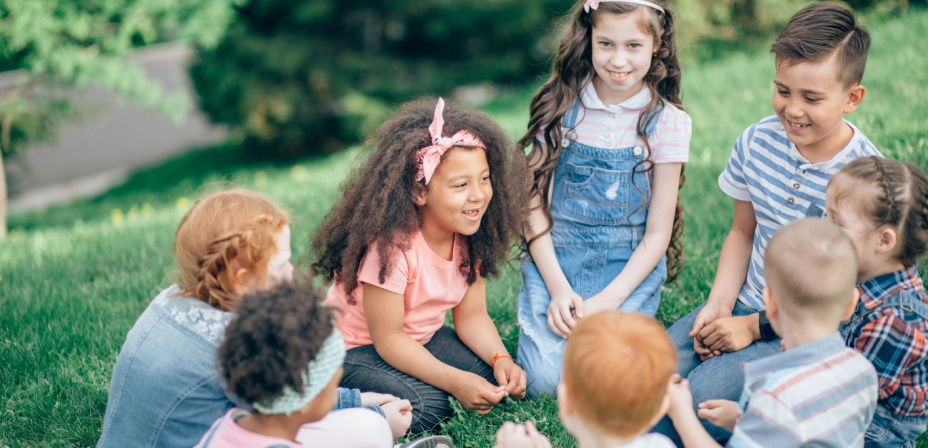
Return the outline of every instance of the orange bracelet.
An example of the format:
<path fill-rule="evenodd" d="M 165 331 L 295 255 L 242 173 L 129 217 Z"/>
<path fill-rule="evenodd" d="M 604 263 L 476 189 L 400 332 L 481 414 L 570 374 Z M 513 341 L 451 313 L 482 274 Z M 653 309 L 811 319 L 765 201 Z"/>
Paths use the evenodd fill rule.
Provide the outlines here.
<path fill-rule="evenodd" d="M 496 353 L 493 358 L 491 364 L 491 368 L 495 367 L 495 362 L 500 359 L 503 358 L 510 358 L 508 359 L 515 361 L 508 355 L 501 355 L 498 353 Z"/>

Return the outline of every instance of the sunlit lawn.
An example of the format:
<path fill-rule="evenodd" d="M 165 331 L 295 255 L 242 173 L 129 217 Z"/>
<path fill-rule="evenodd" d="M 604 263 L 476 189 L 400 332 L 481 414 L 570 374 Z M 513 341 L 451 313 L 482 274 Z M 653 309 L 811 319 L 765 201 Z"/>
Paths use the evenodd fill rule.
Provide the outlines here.
<path fill-rule="evenodd" d="M 210 148 L 137 174 L 126 184 L 98 198 L 40 212 L 15 214 L 10 217 L 12 232 L 0 249 L 0 446 L 92 446 L 99 436 L 112 368 L 127 331 L 155 293 L 174 280 L 170 250 L 174 229 L 183 214 L 200 194 L 220 187 L 237 186 L 262 191 L 292 212 L 295 260 L 306 269 L 308 237 L 327 211 L 357 152 L 353 149 L 288 165 L 254 164 L 235 154 L 235 148 Z M 685 66 L 684 102 L 693 118 L 694 132 L 685 188 L 687 265 L 679 281 L 666 287 L 658 318 L 667 325 L 705 299 L 712 282 L 720 246 L 730 224 L 733 202 L 719 191 L 715 181 L 728 156 L 732 142 L 745 127 L 771 112 L 773 61 L 764 51 L 751 56 L 736 55 L 702 66 Z M 871 21 L 874 40 L 865 81 L 868 90 L 863 106 L 849 118 L 889 156 L 911 161 L 928 170 L 928 60 L 920 43 L 928 33 L 928 14 L 923 9 L 901 18 Z M 452 435 L 459 447 L 490 447 L 495 430 L 504 420 L 534 420 L 558 447 L 574 444 L 558 422 L 556 404 L 551 398 L 518 402 L 508 401 L 484 418 L 462 410 L 440 431 Z M 516 269 L 511 269 L 489 285 L 489 308 L 510 350 L 514 351 L 517 338 L 515 299 L 521 282 Z M 525 127 L 530 88 L 508 92 L 484 107 L 506 127 L 515 139 Z"/>

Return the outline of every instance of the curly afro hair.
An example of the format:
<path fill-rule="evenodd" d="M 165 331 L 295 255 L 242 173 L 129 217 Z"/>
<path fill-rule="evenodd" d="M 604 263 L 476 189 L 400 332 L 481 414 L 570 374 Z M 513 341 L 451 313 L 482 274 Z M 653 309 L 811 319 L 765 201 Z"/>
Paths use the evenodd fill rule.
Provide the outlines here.
<path fill-rule="evenodd" d="M 249 404 L 261 401 L 270 401 L 283 395 L 285 386 L 297 391 L 304 388 L 303 375 L 310 361 L 314 360 L 325 341 L 333 332 L 332 312 L 322 304 L 323 297 L 312 285 L 311 281 L 292 281 L 283 283 L 271 289 L 247 294 L 242 299 L 225 332 L 225 338 L 218 350 L 220 376 L 228 382 L 227 390 Z"/>
<path fill-rule="evenodd" d="M 362 259 L 371 244 L 376 244 L 382 260 L 379 272 L 381 284 L 391 269 L 395 253 L 410 248 L 412 238 L 421 226 L 421 215 L 412 198 L 415 192 L 425 186 L 416 180 L 416 152 L 432 143 L 429 129 L 438 98 L 425 98 L 402 105 L 391 119 L 385 123 L 366 141 L 364 159 L 343 187 L 343 196 L 326 217 L 311 241 L 315 257 L 314 268 L 327 278 L 341 282 L 350 298 L 349 303 L 356 303 L 351 295 L 358 285 L 357 273 Z M 527 196 L 529 184 L 525 154 L 513 148 L 506 134 L 493 119 L 483 113 L 450 101 L 446 103 L 443 115 L 445 122 L 443 134 L 449 136 L 463 129 L 469 130 L 485 143 L 493 191 L 493 197 L 476 234 L 463 237 L 467 249 L 459 270 L 471 285 L 478 277 L 498 276 L 499 267 L 507 261 L 509 252 L 519 237 L 527 216 Z"/>

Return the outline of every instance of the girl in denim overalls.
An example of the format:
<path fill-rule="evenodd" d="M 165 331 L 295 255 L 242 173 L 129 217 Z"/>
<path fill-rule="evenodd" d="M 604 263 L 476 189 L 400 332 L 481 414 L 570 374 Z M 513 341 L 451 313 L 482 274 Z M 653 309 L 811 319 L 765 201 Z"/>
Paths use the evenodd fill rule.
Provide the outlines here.
<path fill-rule="evenodd" d="M 928 295 L 918 272 L 917 261 L 928 251 L 928 177 L 915 165 L 874 157 L 855 159 L 843 167 L 830 179 L 826 192 L 826 216 L 842 227 L 856 246 L 858 257 L 858 287 L 860 298 L 855 313 L 839 328 L 847 345 L 860 351 L 871 361 L 877 371 L 880 390 L 877 409 L 865 436 L 864 447 L 915 447 L 915 439 L 928 428 L 928 303 Z"/>
<path fill-rule="evenodd" d="M 528 132 L 518 144 L 532 147 L 529 158 L 534 177 L 529 224 L 525 231 L 528 252 L 522 260 L 523 285 L 519 299 L 519 360 L 527 374 L 529 395 L 553 394 L 559 379 L 565 340 L 579 319 L 599 311 L 620 309 L 654 316 L 659 305 L 661 284 L 676 274 L 682 259 L 682 208 L 677 197 L 688 152 L 691 124 L 679 100 L 680 67 L 676 54 L 672 13 L 658 0 L 583 0 L 574 7 L 569 28 L 560 41 L 551 78 L 533 98 Z"/>

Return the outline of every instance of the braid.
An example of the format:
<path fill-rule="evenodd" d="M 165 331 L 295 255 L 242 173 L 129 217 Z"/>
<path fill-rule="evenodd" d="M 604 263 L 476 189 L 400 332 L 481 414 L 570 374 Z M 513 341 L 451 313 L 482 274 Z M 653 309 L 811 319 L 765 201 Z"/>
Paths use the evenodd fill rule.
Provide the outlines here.
<path fill-rule="evenodd" d="M 878 158 L 874 158 L 874 165 L 879 175 L 878 184 L 883 193 L 883 200 L 887 203 L 886 216 L 880 218 L 880 222 L 897 226 L 901 221 L 900 208 L 897 202 L 896 193 L 891 182 L 891 177 L 887 171 L 886 164 L 886 159 Z"/>
<path fill-rule="evenodd" d="M 896 230 L 899 261 L 906 266 L 912 266 L 928 249 L 928 179 L 920 169 L 912 164 L 872 156 L 853 160 L 843 167 L 833 178 L 849 177 L 851 181 L 840 183 L 847 186 L 835 192 L 837 201 L 844 196 L 857 196 L 858 207 L 876 228 L 888 226 Z M 866 202 L 862 199 L 859 180 L 871 184 L 873 193 L 866 196 Z"/>
<path fill-rule="evenodd" d="M 908 266 L 916 263 L 919 258 L 923 256 L 928 248 L 928 177 L 914 165 L 905 162 L 904 166 L 906 175 L 905 190 L 908 202 L 902 222 L 903 246 L 900 258 L 903 263 Z"/>

